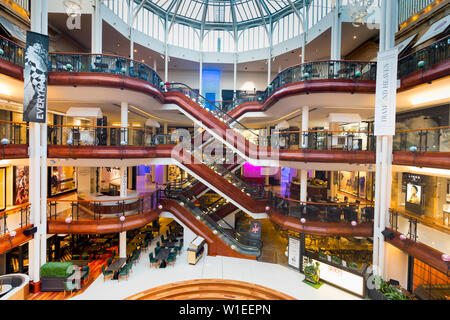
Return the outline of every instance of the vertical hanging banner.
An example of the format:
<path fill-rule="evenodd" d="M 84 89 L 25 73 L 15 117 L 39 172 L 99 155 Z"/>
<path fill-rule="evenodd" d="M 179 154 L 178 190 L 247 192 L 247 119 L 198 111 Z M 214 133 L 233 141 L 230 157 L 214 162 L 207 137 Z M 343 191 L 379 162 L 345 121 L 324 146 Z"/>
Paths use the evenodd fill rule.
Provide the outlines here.
<path fill-rule="evenodd" d="M 397 84 L 398 54 L 398 47 L 390 50 L 385 51 L 378 54 L 377 70 L 376 91 L 375 113 L 374 130 L 375 136 L 390 135 L 395 135 L 396 100 Z"/>
<path fill-rule="evenodd" d="M 25 60 L 24 77 L 24 90 L 23 121 L 30 122 L 45 123 L 46 121 L 48 68 L 49 52 L 49 37 L 45 35 L 29 31 L 27 31 Z"/>

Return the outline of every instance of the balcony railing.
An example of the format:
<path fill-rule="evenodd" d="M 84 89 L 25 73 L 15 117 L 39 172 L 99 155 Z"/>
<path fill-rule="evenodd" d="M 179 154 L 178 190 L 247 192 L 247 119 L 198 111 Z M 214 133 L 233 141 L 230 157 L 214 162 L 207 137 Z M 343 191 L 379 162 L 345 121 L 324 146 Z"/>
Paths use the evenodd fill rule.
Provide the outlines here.
<path fill-rule="evenodd" d="M 271 193 L 269 195 L 269 204 L 270 206 L 284 215 L 301 219 L 302 218 L 312 221 L 333 222 L 369 222 L 373 221 L 374 213 L 374 208 L 372 203 L 362 203 L 356 202 L 352 203 L 346 202 L 305 202 L 287 198 Z"/>
<path fill-rule="evenodd" d="M 69 71 L 76 72 L 100 72 L 114 74 L 118 74 L 147 81 L 158 88 L 162 80 L 156 72 L 152 68 L 145 64 L 137 61 L 122 57 L 113 55 L 99 54 L 62 53 L 50 53 L 49 58 L 49 71 L 61 71 L 65 72 Z"/>
<path fill-rule="evenodd" d="M 55 220 L 64 221 L 69 224 L 73 221 L 84 220 L 98 220 L 115 218 L 119 221 L 123 222 L 126 217 L 143 214 L 152 210 L 156 209 L 160 199 L 160 193 L 158 189 L 156 191 L 136 197 L 122 198 L 111 200 L 71 200 L 57 199 L 59 200 L 48 199 L 47 204 L 47 216 L 48 220 Z"/>
<path fill-rule="evenodd" d="M 27 123 L 23 122 L 16 122 L 0 120 L 0 140 L 2 140 L 2 144 L 28 144 L 29 140 L 29 130 L 28 132 L 29 127 Z"/>
<path fill-rule="evenodd" d="M 12 41 L 1 36 L 0 37 L 0 58 L 9 62 L 22 66 L 24 66 L 25 51 L 24 47 Z"/>
<path fill-rule="evenodd" d="M 16 230 L 31 224 L 30 217 L 30 207 L 31 207 L 29 203 L 26 203 L 10 209 L 5 210 L 4 212 L 0 213 L 0 236 L 4 236 L 14 230 Z"/>
<path fill-rule="evenodd" d="M 443 215 L 441 220 L 428 217 L 408 212 L 404 209 L 400 208 L 391 208 L 389 211 L 389 220 L 387 224 L 392 230 L 402 233 L 406 237 L 414 241 L 418 241 L 431 247 L 443 252 L 448 252 L 449 248 L 450 234 L 449 230 L 448 213 Z"/>
<path fill-rule="evenodd" d="M 260 139 L 260 145 L 267 145 L 273 148 L 286 149 L 334 150 L 341 150 L 354 151 L 363 150 L 368 151 L 375 150 L 375 140 L 373 132 L 363 131 L 343 131 L 321 130 L 317 130 L 315 131 L 279 131 L 274 132 L 266 139 Z"/>
<path fill-rule="evenodd" d="M 173 144 L 168 134 L 155 134 L 152 130 L 138 127 L 99 126 L 84 126 L 62 125 L 48 125 L 48 143 L 52 145 L 97 146 L 153 146 L 161 144 Z"/>
<path fill-rule="evenodd" d="M 398 68 L 398 73 L 399 79 L 407 75 L 415 72 L 421 69 L 423 70 L 441 62 L 448 60 L 450 56 L 450 51 L 449 47 L 450 41 L 450 37 L 449 35 L 436 42 L 418 51 L 399 59 Z"/>
<path fill-rule="evenodd" d="M 407 151 L 430 152 L 450 152 L 450 126 L 446 126 L 442 127 L 407 130 L 398 130 L 394 138 L 394 144 L 393 149 L 396 151 Z"/>

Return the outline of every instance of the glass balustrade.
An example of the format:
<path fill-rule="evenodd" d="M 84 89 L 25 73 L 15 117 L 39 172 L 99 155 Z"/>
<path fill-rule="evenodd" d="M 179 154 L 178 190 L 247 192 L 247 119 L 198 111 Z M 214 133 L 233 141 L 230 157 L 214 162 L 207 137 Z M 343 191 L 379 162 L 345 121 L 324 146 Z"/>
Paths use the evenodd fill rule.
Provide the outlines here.
<path fill-rule="evenodd" d="M 170 140 L 170 135 L 164 134 L 155 134 L 152 130 L 136 127 L 119 127 L 97 126 L 77 126 L 55 125 L 50 125 L 48 128 L 48 143 L 53 145 L 98 146 L 153 146 L 161 144 L 173 144 L 176 143 Z"/>
<path fill-rule="evenodd" d="M 418 71 L 419 70 L 425 70 L 430 67 L 437 64 L 445 61 L 449 59 L 450 55 L 450 51 L 449 47 L 450 41 L 450 35 L 446 35 L 445 37 L 426 47 L 418 51 L 408 55 L 399 59 L 398 66 L 398 73 L 399 79 L 407 75 Z"/>
<path fill-rule="evenodd" d="M 278 149 L 286 149 L 295 150 L 300 149 L 323 150 L 341 150 L 354 151 L 363 150 L 368 151 L 375 150 L 375 138 L 372 132 L 360 131 L 335 131 L 323 130 L 321 131 L 281 131 L 272 133 L 272 135 L 267 138 L 266 143 L 273 148 Z M 274 137 L 273 135 L 279 135 Z"/>
<path fill-rule="evenodd" d="M 80 220 L 89 220 L 116 219 L 123 222 L 120 217 L 127 217 L 146 213 L 157 208 L 160 198 L 161 192 L 159 190 L 136 197 L 124 198 L 120 198 L 112 200 L 103 200 L 81 199 L 70 200 L 58 199 L 59 200 L 48 199 L 47 204 L 47 219 L 52 220 L 64 221 L 67 223 Z"/>
<path fill-rule="evenodd" d="M 279 196 L 269 192 L 268 200 L 269 206 L 275 210 L 286 216 L 313 221 L 332 222 L 369 222 L 373 221 L 374 213 L 374 208 L 372 203 L 360 203 L 356 202 L 352 203 L 332 202 L 304 202 Z"/>
<path fill-rule="evenodd" d="M 22 228 L 26 226 L 31 225 L 30 214 L 30 209 L 31 207 L 29 203 L 25 203 L 14 208 L 6 210 L 0 213 L 0 238 L 6 235 L 12 231 Z"/>
<path fill-rule="evenodd" d="M 10 144 L 28 144 L 28 127 L 27 123 L 15 122 L 0 120 L 0 139 L 3 145 Z"/>
<path fill-rule="evenodd" d="M 441 127 L 425 129 L 405 130 L 399 130 L 397 131 L 393 141 L 393 150 L 396 151 L 440 152 L 450 152 L 450 126 L 445 127 Z"/>

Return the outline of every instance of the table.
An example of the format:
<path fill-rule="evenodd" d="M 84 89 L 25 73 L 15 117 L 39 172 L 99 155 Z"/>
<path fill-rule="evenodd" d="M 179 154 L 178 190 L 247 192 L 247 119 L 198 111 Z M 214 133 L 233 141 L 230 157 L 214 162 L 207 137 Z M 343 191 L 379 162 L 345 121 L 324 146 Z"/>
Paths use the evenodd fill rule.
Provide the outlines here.
<path fill-rule="evenodd" d="M 71 260 L 72 263 L 76 265 L 81 267 L 83 266 L 87 266 L 89 262 L 87 261 L 89 260 Z"/>
<path fill-rule="evenodd" d="M 166 261 L 164 260 L 167 260 L 171 250 L 167 248 L 161 248 L 161 249 L 157 255 L 156 254 L 156 259 L 161 260 L 162 260 L 161 265 L 160 263 L 160 268 L 165 268 L 166 266 Z"/>
<path fill-rule="evenodd" d="M 12 290 L 12 285 L 7 284 L 3 284 L 3 285 L 0 291 L 0 296 L 4 294 L 5 294 L 11 290 Z"/>
<path fill-rule="evenodd" d="M 113 279 L 117 280 L 118 278 L 118 274 L 120 270 L 126 263 L 127 258 L 116 258 L 106 269 L 106 271 L 113 271 L 114 273 Z"/>

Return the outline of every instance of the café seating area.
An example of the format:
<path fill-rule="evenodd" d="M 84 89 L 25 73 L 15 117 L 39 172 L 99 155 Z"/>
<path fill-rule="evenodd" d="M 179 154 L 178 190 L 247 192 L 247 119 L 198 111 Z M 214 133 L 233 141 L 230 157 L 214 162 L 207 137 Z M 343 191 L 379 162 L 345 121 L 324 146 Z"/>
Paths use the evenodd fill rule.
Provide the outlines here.
<path fill-rule="evenodd" d="M 177 255 L 180 255 L 183 245 L 183 239 L 182 228 L 178 225 L 174 223 L 168 225 L 168 229 L 167 229 L 156 238 L 154 240 L 152 244 L 152 248 L 149 254 L 149 261 L 150 267 L 155 268 L 164 268 L 167 266 L 172 266 L 175 264 Z"/>

